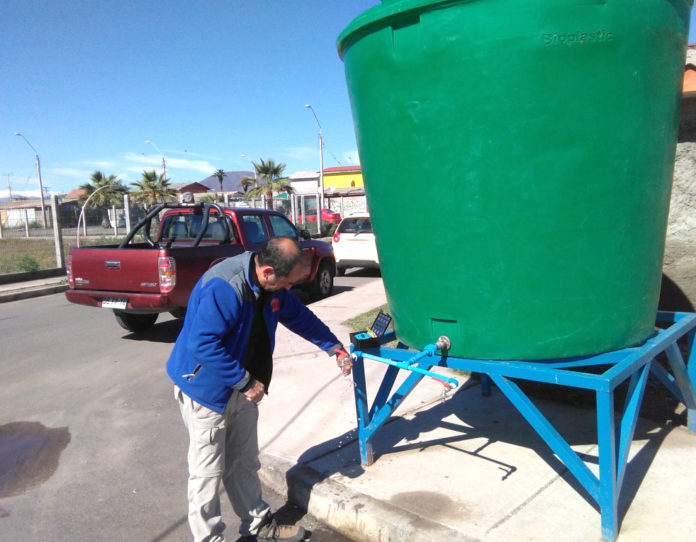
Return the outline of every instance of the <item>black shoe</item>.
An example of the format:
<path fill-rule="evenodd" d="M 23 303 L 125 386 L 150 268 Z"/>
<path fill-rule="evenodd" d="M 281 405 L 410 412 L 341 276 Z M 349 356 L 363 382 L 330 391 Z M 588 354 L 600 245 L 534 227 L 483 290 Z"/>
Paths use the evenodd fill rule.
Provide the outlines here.
<path fill-rule="evenodd" d="M 292 525 L 278 525 L 275 518 L 271 517 L 269 522 L 260 527 L 254 539 L 258 542 L 302 542 L 308 539 L 308 534 L 303 527 Z"/>

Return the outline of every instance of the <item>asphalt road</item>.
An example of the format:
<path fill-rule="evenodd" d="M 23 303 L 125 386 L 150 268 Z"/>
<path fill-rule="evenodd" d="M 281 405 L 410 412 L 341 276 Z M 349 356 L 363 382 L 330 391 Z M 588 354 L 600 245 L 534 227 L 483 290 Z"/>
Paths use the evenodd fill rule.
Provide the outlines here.
<path fill-rule="evenodd" d="M 150 333 L 135 336 L 119 327 L 110 311 L 69 304 L 62 293 L 0 304 L 0 372 L 3 382 L 0 397 L 0 540 L 57 541 L 123 541 L 174 542 L 191 540 L 186 521 L 186 437 L 164 365 L 181 324 L 168 315 L 163 315 Z M 346 541 L 287 503 L 284 497 L 267 493 L 266 497 L 286 521 L 299 521 L 313 532 L 313 542 Z M 357 270 L 335 280 L 337 293 L 365 281 L 375 280 L 376 273 Z M 223 512 L 230 541 L 236 539 L 237 524 L 228 502 L 223 498 Z"/>

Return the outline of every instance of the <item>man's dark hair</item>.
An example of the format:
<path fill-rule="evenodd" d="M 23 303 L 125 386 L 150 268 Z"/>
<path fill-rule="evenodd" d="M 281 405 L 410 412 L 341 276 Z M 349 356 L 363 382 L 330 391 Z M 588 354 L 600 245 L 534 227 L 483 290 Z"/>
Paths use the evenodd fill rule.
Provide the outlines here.
<path fill-rule="evenodd" d="M 303 253 L 297 241 L 289 237 L 278 237 L 267 240 L 257 254 L 259 265 L 268 265 L 272 267 L 277 277 L 287 277 L 298 263 L 303 261 Z"/>

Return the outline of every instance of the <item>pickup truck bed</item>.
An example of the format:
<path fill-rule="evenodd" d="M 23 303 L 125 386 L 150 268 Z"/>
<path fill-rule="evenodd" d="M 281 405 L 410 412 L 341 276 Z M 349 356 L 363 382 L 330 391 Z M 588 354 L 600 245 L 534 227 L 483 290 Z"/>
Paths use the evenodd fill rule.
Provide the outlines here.
<path fill-rule="evenodd" d="M 257 250 L 268 237 L 289 236 L 297 238 L 305 254 L 308 272 L 304 284 L 317 298 L 331 294 L 335 272 L 335 262 L 330 244 L 308 239 L 308 233 L 299 231 L 280 213 L 264 209 L 224 208 L 214 204 L 162 204 L 147 214 L 119 245 L 72 248 L 67 264 L 69 289 L 65 293 L 70 302 L 96 307 L 112 309 L 119 324 L 129 331 L 142 331 L 152 326 L 161 312 L 169 312 L 179 317 L 183 316 L 192 289 L 202 274 L 221 259 L 237 255 L 247 250 Z M 161 218 L 156 240 L 149 235 L 153 219 L 161 214 Z M 134 242 L 139 232 L 143 234 L 144 242 Z"/>

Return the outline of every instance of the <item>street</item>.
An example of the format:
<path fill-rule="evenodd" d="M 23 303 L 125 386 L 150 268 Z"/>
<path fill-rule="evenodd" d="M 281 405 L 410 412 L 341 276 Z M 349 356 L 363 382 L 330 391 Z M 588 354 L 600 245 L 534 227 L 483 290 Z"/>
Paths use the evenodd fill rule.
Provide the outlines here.
<path fill-rule="evenodd" d="M 151 332 L 141 335 L 130 334 L 118 326 L 111 311 L 69 304 L 62 293 L 0 304 L 0 335 L 3 344 L 0 365 L 4 382 L 0 402 L 0 540 L 103 541 L 190 541 L 186 517 L 186 436 L 164 366 L 181 324 L 169 315 L 162 315 Z M 313 542 L 346 541 L 291 506 L 285 506 L 284 496 L 265 495 L 274 508 L 283 507 L 281 519 L 299 521 L 313 532 Z M 375 273 L 356 271 L 336 280 L 336 292 L 344 291 L 363 281 L 376 280 Z M 228 502 L 223 498 L 223 517 L 227 526 L 228 540 L 236 540 L 237 524 Z"/>

